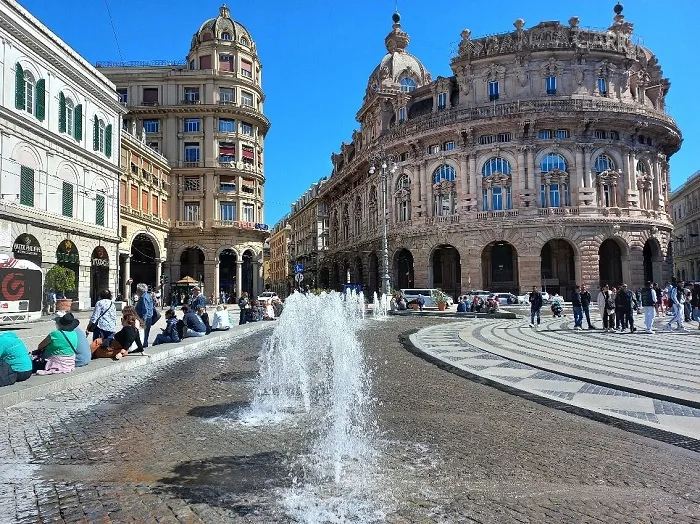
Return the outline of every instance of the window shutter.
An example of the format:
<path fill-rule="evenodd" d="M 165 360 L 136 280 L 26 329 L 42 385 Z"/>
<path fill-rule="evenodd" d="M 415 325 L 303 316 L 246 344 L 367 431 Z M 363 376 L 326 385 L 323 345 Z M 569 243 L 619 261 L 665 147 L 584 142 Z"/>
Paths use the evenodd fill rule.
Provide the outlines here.
<path fill-rule="evenodd" d="M 101 226 L 105 225 L 104 221 L 105 217 L 105 196 L 97 194 L 96 199 L 96 224 Z"/>
<path fill-rule="evenodd" d="M 112 145 L 112 125 L 110 124 L 106 126 L 105 131 L 105 154 L 108 158 L 111 157 Z"/>
<path fill-rule="evenodd" d="M 66 133 L 66 100 L 65 96 L 63 92 L 59 92 L 59 132 Z"/>
<path fill-rule="evenodd" d="M 33 207 L 34 203 L 34 170 L 25 166 L 21 166 L 20 196 L 20 204 Z"/>
<path fill-rule="evenodd" d="M 94 116 L 93 127 L 93 150 L 98 152 L 99 148 L 99 123 L 97 115 Z"/>
<path fill-rule="evenodd" d="M 39 121 L 43 121 L 45 118 L 45 79 L 39 79 L 36 83 L 36 98 L 35 115 Z"/>
<path fill-rule="evenodd" d="M 67 217 L 73 217 L 73 185 L 67 182 L 63 182 L 62 189 L 62 214 Z"/>
<path fill-rule="evenodd" d="M 24 110 L 25 106 L 25 93 L 24 72 L 22 66 L 18 63 L 16 63 L 15 70 L 16 79 L 15 92 L 15 105 L 16 109 Z"/>
<path fill-rule="evenodd" d="M 74 113 L 74 138 L 78 140 L 82 140 L 83 133 L 82 130 L 82 106 L 83 105 L 79 104 L 75 106 Z"/>

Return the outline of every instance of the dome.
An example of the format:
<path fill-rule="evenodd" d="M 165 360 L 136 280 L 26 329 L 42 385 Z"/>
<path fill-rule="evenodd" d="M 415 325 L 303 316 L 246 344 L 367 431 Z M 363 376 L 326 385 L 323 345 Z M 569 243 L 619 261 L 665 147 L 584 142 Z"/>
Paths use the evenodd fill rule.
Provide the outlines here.
<path fill-rule="evenodd" d="M 394 12 L 392 30 L 385 39 L 387 53 L 371 74 L 368 83 L 368 93 L 377 91 L 381 89 L 400 89 L 405 92 L 409 92 L 430 82 L 432 77 L 418 58 L 406 51 L 411 37 L 401 29 L 400 16 Z"/>
<path fill-rule="evenodd" d="M 193 37 L 192 46 L 214 39 L 231 40 L 252 47 L 254 44 L 250 34 L 244 26 L 231 18 L 229 8 L 224 4 L 219 11 L 219 16 L 206 20 L 200 27 Z"/>

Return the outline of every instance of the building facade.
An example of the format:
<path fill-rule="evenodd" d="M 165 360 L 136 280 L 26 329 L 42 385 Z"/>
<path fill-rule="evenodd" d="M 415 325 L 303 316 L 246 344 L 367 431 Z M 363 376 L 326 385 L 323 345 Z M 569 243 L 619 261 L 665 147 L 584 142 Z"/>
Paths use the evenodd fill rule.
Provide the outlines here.
<path fill-rule="evenodd" d="M 633 42 L 632 24 L 626 21 L 618 4 L 612 26 L 606 32 L 581 28 L 575 16 L 566 25 L 547 21 L 527 29 L 522 19 L 515 20 L 515 31 L 473 40 L 469 30 L 462 31 L 458 54 L 451 61 L 453 77 L 433 79 L 420 60 L 406 51 L 409 41 L 397 15 L 385 41 L 387 53 L 370 76 L 363 102 L 357 116 L 360 127 L 332 158 L 334 172 L 320 193 L 330 213 L 329 240 L 319 277 L 322 285 L 336 288 L 348 281 L 363 283 L 369 290 L 378 290 L 382 271 L 381 247 L 384 193 L 387 204 L 389 271 L 392 287 L 440 287 L 453 296 L 471 289 L 518 292 L 535 285 L 568 297 L 575 284 L 627 283 L 636 288 L 646 279 L 662 281 L 671 270 L 666 258 L 673 227 L 668 213 L 669 157 L 681 147 L 681 133 L 665 109 L 665 96 L 670 86 L 653 52 Z"/>
<path fill-rule="evenodd" d="M 130 132 L 122 129 L 121 139 L 120 216 L 120 259 L 119 290 L 126 297 L 133 297 L 138 283 L 144 283 L 156 290 L 162 282 L 162 267 L 167 257 L 168 236 L 170 225 L 169 212 L 170 168 L 166 158 L 157 151 L 146 145 L 146 135 L 138 136 L 134 123 Z"/>
<path fill-rule="evenodd" d="M 264 220 L 264 138 L 271 124 L 263 114 L 262 67 L 255 43 L 245 27 L 231 18 L 229 9 L 223 5 L 217 17 L 204 21 L 192 38 L 190 50 L 185 62 L 98 64 L 99 69 L 116 84 L 120 99 L 129 110 L 127 127 L 133 122 L 146 133 L 146 144 L 160 152 L 168 159 L 171 169 L 169 216 L 173 222 L 168 249 L 167 270 L 171 283 L 188 276 L 203 283 L 205 295 L 222 291 L 238 297 L 243 289 L 257 295 L 263 288 L 262 261 L 263 242 L 269 235 Z"/>
<path fill-rule="evenodd" d="M 674 276 L 685 281 L 700 281 L 700 170 L 688 178 L 686 182 L 672 193 L 670 198 L 672 211 L 672 216 L 675 228 L 673 238 L 673 256 Z"/>
<path fill-rule="evenodd" d="M 291 227 L 288 222 L 288 216 L 286 216 L 273 226 L 269 243 L 270 247 L 269 270 L 269 290 L 275 292 L 281 297 L 285 297 L 289 294 L 291 287 L 290 258 L 289 251 Z"/>
<path fill-rule="evenodd" d="M 101 288 L 117 288 L 118 241 L 118 203 L 119 159 L 117 151 L 123 111 L 113 84 L 15 1 L 8 0 L 0 4 L 0 34 L 2 83 L 0 109 L 0 251 L 18 258 L 30 259 L 45 269 L 57 264 L 75 271 L 77 290 L 65 293 L 74 300 L 73 309 L 89 308 Z"/>

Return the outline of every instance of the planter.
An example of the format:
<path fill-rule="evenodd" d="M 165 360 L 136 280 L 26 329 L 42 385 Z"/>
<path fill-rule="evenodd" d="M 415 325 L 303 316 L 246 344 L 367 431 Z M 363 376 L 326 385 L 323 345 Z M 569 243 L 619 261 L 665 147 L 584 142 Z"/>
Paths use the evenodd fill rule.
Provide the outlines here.
<path fill-rule="evenodd" d="M 440 302 L 437 304 L 439 312 L 440 311 L 445 311 L 447 304 L 443 302 Z"/>
<path fill-rule="evenodd" d="M 57 299 L 56 302 L 56 311 L 70 311 L 72 306 L 72 299 Z"/>

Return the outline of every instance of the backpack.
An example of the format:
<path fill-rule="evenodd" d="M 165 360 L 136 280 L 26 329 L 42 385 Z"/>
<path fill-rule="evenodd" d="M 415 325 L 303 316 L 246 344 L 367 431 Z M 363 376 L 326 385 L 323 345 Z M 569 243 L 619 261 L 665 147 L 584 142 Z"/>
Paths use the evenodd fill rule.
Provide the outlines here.
<path fill-rule="evenodd" d="M 608 310 L 615 310 L 615 302 L 612 296 L 612 293 L 608 291 L 606 295 L 605 296 L 605 309 Z"/>

